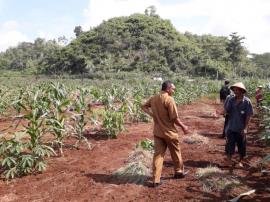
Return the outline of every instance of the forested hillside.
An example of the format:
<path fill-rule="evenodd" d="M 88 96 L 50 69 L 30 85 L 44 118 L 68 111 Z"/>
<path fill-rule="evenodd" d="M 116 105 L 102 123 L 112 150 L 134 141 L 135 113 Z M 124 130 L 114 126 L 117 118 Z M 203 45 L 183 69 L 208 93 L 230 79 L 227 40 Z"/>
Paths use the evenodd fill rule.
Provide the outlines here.
<path fill-rule="evenodd" d="M 270 73 L 269 70 L 270 60 L 269 55 L 259 55 L 253 54 L 252 60 L 247 57 L 249 54 L 243 45 L 244 37 L 240 36 L 236 33 L 232 33 L 229 37 L 221 37 L 209 35 L 198 36 L 191 33 L 181 33 L 176 30 L 169 20 L 161 19 L 158 15 L 151 13 L 147 14 L 134 14 L 130 16 L 113 18 L 86 32 L 82 32 L 79 26 L 75 28 L 77 38 L 72 41 L 68 46 L 61 46 L 55 41 L 46 41 L 40 38 L 36 39 L 34 43 L 24 42 L 16 47 L 10 48 L 5 52 L 0 53 L 0 69 L 5 70 L 10 70 L 53 75 L 62 73 L 91 75 L 100 72 L 123 72 L 139 71 L 151 73 L 153 72 L 157 73 L 180 72 L 192 76 L 205 76 L 213 78 L 223 78 L 229 76 L 245 76 L 268 77 Z"/>

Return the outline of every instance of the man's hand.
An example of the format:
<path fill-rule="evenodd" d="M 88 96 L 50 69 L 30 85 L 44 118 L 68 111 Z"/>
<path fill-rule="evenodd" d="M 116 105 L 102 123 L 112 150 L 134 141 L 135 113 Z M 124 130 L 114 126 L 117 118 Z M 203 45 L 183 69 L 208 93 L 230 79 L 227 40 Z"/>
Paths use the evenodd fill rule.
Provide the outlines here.
<path fill-rule="evenodd" d="M 141 109 L 150 116 L 153 117 L 153 113 L 150 108 L 146 107 L 147 106 L 142 106 Z"/>
<path fill-rule="evenodd" d="M 184 133 L 185 134 L 189 134 L 190 132 L 189 128 L 187 127 L 189 126 L 184 125 L 182 128 L 182 129 Z"/>
<path fill-rule="evenodd" d="M 247 130 L 246 128 L 242 130 L 241 133 L 242 135 L 246 135 L 248 132 L 248 128 Z"/>
<path fill-rule="evenodd" d="M 241 134 L 244 139 L 246 139 L 246 134 L 247 136 L 248 131 L 249 130 L 245 129 L 243 130 L 242 130 Z"/>
<path fill-rule="evenodd" d="M 180 126 L 184 133 L 185 134 L 191 133 L 190 132 L 188 128 L 188 126 L 187 126 L 183 123 L 181 121 L 178 117 L 175 121 L 175 124 L 178 126 Z"/>

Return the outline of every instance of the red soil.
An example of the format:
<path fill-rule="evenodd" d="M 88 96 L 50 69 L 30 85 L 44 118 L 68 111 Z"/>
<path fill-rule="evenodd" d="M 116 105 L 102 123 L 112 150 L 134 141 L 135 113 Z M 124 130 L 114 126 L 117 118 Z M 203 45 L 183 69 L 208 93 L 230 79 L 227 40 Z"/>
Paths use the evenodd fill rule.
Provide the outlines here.
<path fill-rule="evenodd" d="M 204 99 L 192 104 L 179 107 L 179 113 L 183 120 L 192 130 L 196 130 L 200 134 L 209 138 L 209 145 L 199 145 L 182 143 L 182 153 L 185 166 L 190 172 L 186 178 L 178 180 L 172 179 L 173 173 L 173 167 L 169 152 L 167 152 L 162 175 L 164 179 L 164 184 L 157 188 L 151 188 L 148 181 L 143 185 L 132 184 L 132 183 L 127 184 L 112 178 L 112 172 L 125 165 L 125 161 L 133 150 L 138 142 L 147 138 L 152 139 L 152 123 L 142 123 L 126 125 L 126 130 L 115 139 L 106 139 L 93 133 L 89 132 L 88 136 L 93 148 L 90 152 L 84 145 L 79 150 L 68 148 L 64 148 L 64 157 L 53 157 L 48 160 L 48 168 L 44 173 L 15 179 L 8 182 L 4 181 L 0 181 L 0 201 L 225 201 L 232 198 L 242 192 L 204 192 L 201 184 L 195 177 L 195 173 L 198 168 L 203 168 L 209 165 L 213 165 L 217 166 L 226 172 L 230 172 L 239 177 L 251 189 L 256 189 L 256 193 L 246 197 L 241 201 L 270 201 L 270 174 L 263 175 L 258 168 L 254 166 L 256 161 L 262 158 L 266 153 L 270 153 L 270 149 L 263 146 L 263 144 L 257 141 L 258 137 L 258 121 L 256 115 L 252 120 L 250 133 L 248 136 L 248 145 L 247 150 L 249 166 L 242 168 L 236 166 L 234 169 L 224 166 L 224 146 L 225 140 L 220 138 L 224 120 L 222 116 L 214 117 L 216 110 L 221 110 L 221 105 L 207 99 Z M 0 120 L 0 130 L 5 128 L 10 123 L 5 123 L 3 119 Z M 180 137 L 184 136 L 180 130 Z"/>

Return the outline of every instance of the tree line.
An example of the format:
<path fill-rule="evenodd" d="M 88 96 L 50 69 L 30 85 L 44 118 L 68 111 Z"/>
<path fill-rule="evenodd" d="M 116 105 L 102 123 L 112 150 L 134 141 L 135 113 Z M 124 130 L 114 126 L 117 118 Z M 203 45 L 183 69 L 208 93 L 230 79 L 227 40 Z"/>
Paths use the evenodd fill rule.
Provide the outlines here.
<path fill-rule="evenodd" d="M 98 72 L 135 72 L 160 73 L 160 74 L 172 72 L 182 73 L 191 76 L 206 76 L 212 78 L 239 77 L 255 77 L 262 78 L 269 77 L 270 53 L 260 54 L 251 54 L 243 45 L 244 37 L 234 32 L 229 37 L 208 35 L 197 35 L 189 32 L 181 33 L 177 31 L 170 21 L 160 18 L 151 7 L 150 10 L 146 10 L 145 14 L 135 14 L 125 17 L 120 17 L 112 18 L 87 31 L 83 32 L 80 26 L 76 26 L 74 30 L 77 39 L 72 40 L 67 46 L 61 46 L 56 40 L 51 40 L 47 41 L 38 37 L 33 43 L 27 42 L 20 43 L 17 47 L 10 48 L 0 54 L 0 70 L 7 70 L 27 72 L 38 74 L 56 75 L 65 73 L 70 74 L 77 74 L 92 75 Z"/>

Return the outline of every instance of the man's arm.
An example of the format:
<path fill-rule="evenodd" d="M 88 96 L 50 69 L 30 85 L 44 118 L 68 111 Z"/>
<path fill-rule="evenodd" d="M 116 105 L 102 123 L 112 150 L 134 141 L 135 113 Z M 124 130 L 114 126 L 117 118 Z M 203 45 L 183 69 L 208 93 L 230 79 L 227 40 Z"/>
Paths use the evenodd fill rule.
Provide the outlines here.
<path fill-rule="evenodd" d="M 190 132 L 188 128 L 188 126 L 187 126 L 178 118 L 176 118 L 174 123 L 178 126 L 180 126 L 184 133 L 185 134 L 191 133 Z"/>
<path fill-rule="evenodd" d="M 249 101 L 247 109 L 247 116 L 245 122 L 245 127 L 242 132 L 242 134 L 245 134 L 243 135 L 247 134 L 248 130 L 248 126 L 252 115 L 254 114 L 252 105 L 250 101 Z"/>
<path fill-rule="evenodd" d="M 248 131 L 248 127 L 250 120 L 251 116 L 247 116 L 245 123 L 245 127 L 242 132 L 243 135 L 246 135 Z"/>
<path fill-rule="evenodd" d="M 231 108 L 231 104 L 232 100 L 231 102 L 233 96 L 232 95 L 228 95 L 225 100 L 224 105 L 224 115 L 228 113 L 229 113 L 229 112 Z"/>
<path fill-rule="evenodd" d="M 153 113 L 151 109 L 151 99 L 152 98 L 148 99 L 145 103 L 141 105 L 141 109 L 146 113 L 152 117 L 153 117 Z"/>
<path fill-rule="evenodd" d="M 142 105 L 141 108 L 143 111 L 152 117 L 153 117 L 153 112 L 152 112 L 150 107 L 145 105 Z"/>

